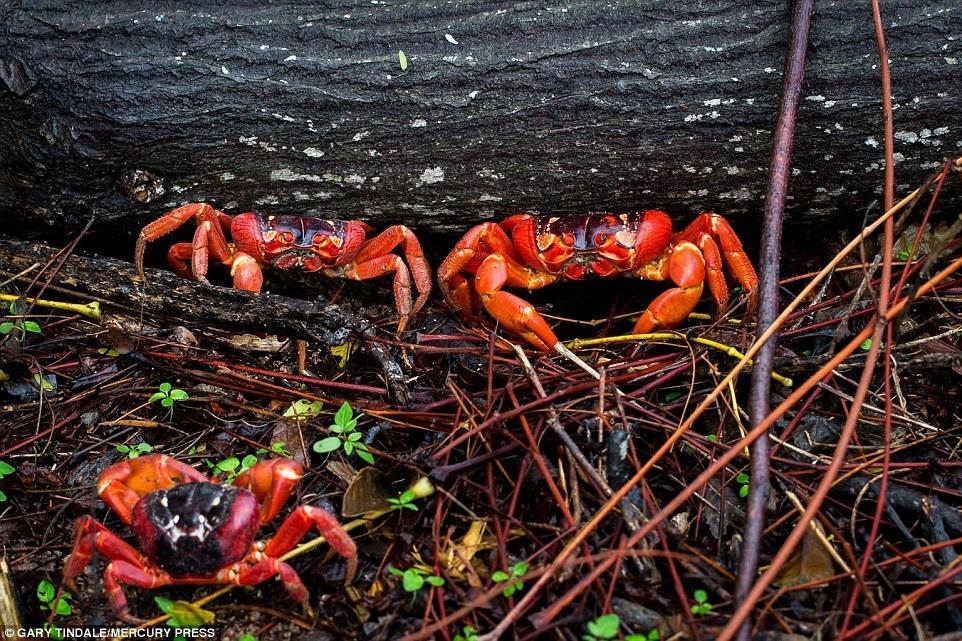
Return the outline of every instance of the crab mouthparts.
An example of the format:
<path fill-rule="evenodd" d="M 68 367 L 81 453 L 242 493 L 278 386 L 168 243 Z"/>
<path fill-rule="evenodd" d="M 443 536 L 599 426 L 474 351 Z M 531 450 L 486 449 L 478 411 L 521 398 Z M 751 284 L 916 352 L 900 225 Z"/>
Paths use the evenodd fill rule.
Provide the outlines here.
<path fill-rule="evenodd" d="M 310 272 L 322 270 L 326 266 L 321 258 L 315 253 L 309 250 L 299 251 L 296 250 L 283 253 L 277 257 L 272 261 L 272 265 L 278 269 Z"/>

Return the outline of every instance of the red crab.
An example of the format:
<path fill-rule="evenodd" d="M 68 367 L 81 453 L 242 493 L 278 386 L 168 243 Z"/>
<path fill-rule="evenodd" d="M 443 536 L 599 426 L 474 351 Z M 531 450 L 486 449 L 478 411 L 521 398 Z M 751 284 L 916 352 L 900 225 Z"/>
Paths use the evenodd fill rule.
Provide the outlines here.
<path fill-rule="evenodd" d="M 307 606 L 308 591 L 292 567 L 277 558 L 290 551 L 312 527 L 316 527 L 336 552 L 349 559 L 349 575 L 353 573 L 356 551 L 355 544 L 331 513 L 316 507 L 300 505 L 285 519 L 271 540 L 254 542 L 254 536 L 260 526 L 276 517 L 303 474 L 301 465 L 285 457 L 261 461 L 228 484 L 213 482 L 194 469 L 168 456 L 153 454 L 121 462 L 106 469 L 99 478 L 97 492 L 132 530 L 142 553 L 88 515 L 77 520 L 73 550 L 65 565 L 64 581 L 73 588 L 75 579 L 91 561 L 94 549 L 109 561 L 103 576 L 109 602 L 120 619 L 133 622 L 121 584 L 127 584 L 150 589 L 173 584 L 205 585 L 210 584 L 254 585 L 278 575 L 292 598 Z"/>
<path fill-rule="evenodd" d="M 394 272 L 394 294 L 399 315 L 398 332 L 403 331 L 410 317 L 418 312 L 427 300 L 431 287 L 431 273 L 418 241 L 411 230 L 401 225 L 391 226 L 372 239 L 365 239 L 372 228 L 359 220 L 340 221 L 290 215 L 268 216 L 247 212 L 232 217 L 205 203 L 190 203 L 172 210 L 143 228 L 136 243 L 135 262 L 139 276 L 144 279 L 143 260 L 146 243 L 168 234 L 194 218 L 197 224 L 192 243 L 175 243 L 168 251 L 168 263 L 180 276 L 205 282 L 210 258 L 229 266 L 235 288 L 259 293 L 263 283 L 262 266 L 271 265 L 280 269 L 319 272 L 330 277 L 340 277 L 356 280 L 368 280 Z M 418 296 L 412 306 L 411 283 L 412 275 Z M 392 251 L 401 245 L 407 262 Z M 227 240 L 228 232 L 233 242 Z"/>
<path fill-rule="evenodd" d="M 704 212 L 682 231 L 672 234 L 671 218 L 660 210 L 618 214 L 594 214 L 541 218 L 523 212 L 498 223 L 485 223 L 470 229 L 438 268 L 439 284 L 447 302 L 456 310 L 473 317 L 482 306 L 507 329 L 519 335 L 538 348 L 563 351 L 563 347 L 540 313 L 529 303 L 501 288 L 514 287 L 532 290 L 563 280 L 577 280 L 590 276 L 604 277 L 623 275 L 649 280 L 671 280 L 675 286 L 654 299 L 633 328 L 635 333 L 646 333 L 658 328 L 673 328 L 681 324 L 700 300 L 705 281 L 720 311 L 727 305 L 728 289 L 722 270 L 722 256 L 732 274 L 748 294 L 750 306 L 754 305 L 758 277 L 731 226 L 722 216 Z"/>

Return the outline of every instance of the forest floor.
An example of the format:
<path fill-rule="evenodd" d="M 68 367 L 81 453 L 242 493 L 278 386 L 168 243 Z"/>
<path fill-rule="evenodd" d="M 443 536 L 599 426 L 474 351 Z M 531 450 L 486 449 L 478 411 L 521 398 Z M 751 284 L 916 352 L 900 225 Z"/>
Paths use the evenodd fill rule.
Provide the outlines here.
<path fill-rule="evenodd" d="M 159 452 L 227 481 L 260 460 L 287 455 L 304 465 L 305 475 L 283 511 L 258 535 L 266 538 L 295 505 L 320 505 L 335 513 L 357 543 L 357 569 L 347 586 L 348 564 L 324 545 L 299 550 L 290 562 L 308 588 L 313 616 L 287 597 L 279 580 L 218 592 L 218 586 L 125 588 L 132 614 L 161 626 L 165 607 L 185 624 L 209 615 L 224 639 L 472 639 L 504 622 L 509 639 L 716 639 L 739 605 L 734 596 L 750 484 L 744 435 L 755 425 L 745 412 L 750 369 L 724 382 L 756 335 L 741 296 L 722 318 L 694 317 L 673 335 L 606 341 L 589 339 L 623 336 L 658 286 L 620 281 L 549 288 L 532 297 L 564 339 L 587 338 L 574 351 L 602 374 L 600 381 L 562 356 L 513 347 L 510 333 L 456 319 L 436 295 L 404 335 L 394 337 L 393 310 L 383 304 L 356 308 L 354 292 L 388 298 L 386 286 L 323 284 L 331 300 L 379 322 L 373 340 L 401 366 L 407 399 L 400 403 L 363 341 L 307 342 L 305 371 L 299 372 L 297 341 L 282 335 L 247 334 L 203 321 L 172 322 L 101 302 L 99 317 L 16 299 L 3 301 L 0 344 L 0 530 L 23 625 L 101 625 L 115 620 L 105 598 L 103 558 L 78 578 L 76 591 L 61 581 L 77 518 L 91 515 L 129 542 L 131 531 L 96 497 L 96 480 L 106 467 Z M 770 428 L 772 490 L 766 506 L 760 565 L 765 571 L 815 498 L 816 517 L 754 605 L 756 639 L 931 638 L 961 629 L 962 458 L 960 450 L 962 276 L 950 272 L 931 288 L 932 277 L 962 255 L 956 211 L 943 211 L 925 190 L 901 228 L 894 248 L 893 303 L 911 299 L 877 350 L 878 363 L 866 385 L 858 382 L 874 345 L 860 336 L 878 316 L 878 236 L 861 243 L 785 320 L 779 337 L 771 399 L 773 408 L 790 399 Z M 789 244 L 782 261 L 781 307 L 793 300 L 837 251 L 861 231 L 832 229 Z M 3 277 L 0 293 L 84 305 L 90 297 L 42 288 L 56 265 L 22 278 Z M 848 422 L 855 426 L 851 443 L 840 449 Z M 876 500 L 882 483 L 889 489 L 881 510 Z M 860 387 L 868 394 L 854 417 Z M 954 173 L 943 189 L 961 188 Z M 829 479 L 824 501 L 815 488 Z M 620 501 L 608 497 L 629 484 Z"/>

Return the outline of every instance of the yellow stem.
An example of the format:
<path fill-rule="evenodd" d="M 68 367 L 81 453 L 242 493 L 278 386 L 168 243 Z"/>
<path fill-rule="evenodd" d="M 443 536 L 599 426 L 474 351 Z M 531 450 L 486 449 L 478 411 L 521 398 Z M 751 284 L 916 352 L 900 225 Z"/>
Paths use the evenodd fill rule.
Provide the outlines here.
<path fill-rule="evenodd" d="M 0 301 L 13 301 L 22 299 L 32 304 L 44 307 L 66 311 L 71 311 L 95 319 L 100 319 L 102 315 L 99 303 L 95 301 L 85 304 L 77 304 L 24 297 L 7 294 L 0 294 Z"/>
<path fill-rule="evenodd" d="M 690 337 L 678 332 L 658 332 L 654 333 L 622 335 L 589 339 L 576 339 L 565 344 L 572 350 L 584 347 L 614 343 L 625 342 L 661 340 L 665 341 L 678 340 L 697 343 L 719 350 L 729 356 L 741 359 L 745 356 L 734 347 L 708 339 L 697 337 Z M 791 387 L 793 383 L 792 379 L 773 371 L 771 375 L 774 380 L 787 387 Z M 747 363 L 752 366 L 753 361 L 748 358 Z"/>

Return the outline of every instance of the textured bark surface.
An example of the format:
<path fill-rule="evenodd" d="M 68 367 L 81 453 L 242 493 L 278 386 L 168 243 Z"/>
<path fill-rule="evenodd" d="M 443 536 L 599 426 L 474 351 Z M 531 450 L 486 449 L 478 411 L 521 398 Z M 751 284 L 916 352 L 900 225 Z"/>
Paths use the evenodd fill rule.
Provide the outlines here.
<path fill-rule="evenodd" d="M 406 223 L 420 229 L 450 230 L 523 208 L 555 213 L 661 207 L 684 216 L 708 207 L 733 216 L 755 214 L 762 206 L 787 33 L 788 0 L 707 0 L 674 4 L 657 0 L 607 3 L 579 0 L 557 4 L 455 1 L 443 3 L 347 2 L 85 2 L 78 0 L 12 0 L 0 8 L 0 150 L 0 216 L 10 225 L 61 230 L 95 215 L 95 228 L 131 235 L 145 222 L 182 201 L 209 200 L 234 213 L 251 208 L 274 213 L 310 213 Z M 859 221 L 881 184 L 881 121 L 876 50 L 867 4 L 843 0 L 818 3 L 797 138 L 790 215 L 842 213 Z M 956 0 L 887 0 L 883 7 L 892 61 L 900 192 L 962 146 L 958 115 L 962 110 L 962 10 Z"/>

